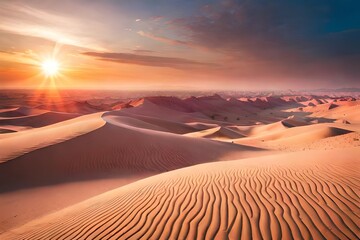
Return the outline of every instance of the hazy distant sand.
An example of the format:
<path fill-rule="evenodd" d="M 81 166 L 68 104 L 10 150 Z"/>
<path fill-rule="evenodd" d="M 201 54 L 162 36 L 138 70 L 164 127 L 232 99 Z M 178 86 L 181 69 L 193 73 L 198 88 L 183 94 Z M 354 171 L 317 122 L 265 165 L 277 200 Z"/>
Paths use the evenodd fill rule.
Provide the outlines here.
<path fill-rule="evenodd" d="M 301 153 L 278 155 L 227 162 L 211 163 L 185 168 L 145 179 L 109 192 L 64 210 L 31 222 L 17 229 L 2 235 L 2 239 L 30 238 L 35 239 L 83 239 L 88 238 L 111 239 L 204 239 L 262 239 L 278 238 L 289 239 L 356 239 L 360 233 L 359 223 L 360 219 L 360 181 L 357 176 L 359 170 L 358 159 L 360 148 L 353 148 L 346 151 L 337 150 L 329 152 L 321 151 L 310 151 Z"/>

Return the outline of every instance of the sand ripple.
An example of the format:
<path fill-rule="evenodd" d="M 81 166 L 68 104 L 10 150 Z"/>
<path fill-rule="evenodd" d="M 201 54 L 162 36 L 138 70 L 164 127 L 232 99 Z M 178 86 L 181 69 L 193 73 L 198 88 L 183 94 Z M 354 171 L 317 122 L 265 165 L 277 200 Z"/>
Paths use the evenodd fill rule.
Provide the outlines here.
<path fill-rule="evenodd" d="M 32 222 L 3 236 L 2 239 L 13 239 L 17 237 L 24 239 L 357 239 L 360 235 L 360 212 L 359 203 L 360 181 L 358 177 L 357 160 L 355 156 L 359 156 L 359 149 L 354 149 L 347 157 L 341 157 L 341 152 L 313 152 L 314 158 L 308 158 L 303 154 L 287 154 L 276 156 L 240 160 L 228 162 L 203 164 L 154 176 L 109 192 L 54 214 Z"/>

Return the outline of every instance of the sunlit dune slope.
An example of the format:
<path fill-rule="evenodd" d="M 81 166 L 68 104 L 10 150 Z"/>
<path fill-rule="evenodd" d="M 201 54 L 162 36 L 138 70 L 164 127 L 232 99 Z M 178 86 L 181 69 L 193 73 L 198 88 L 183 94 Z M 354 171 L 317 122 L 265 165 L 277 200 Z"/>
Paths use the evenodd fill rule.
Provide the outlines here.
<path fill-rule="evenodd" d="M 17 229 L 2 235 L 1 239 L 279 239 L 357 239 L 360 234 L 359 221 L 360 221 L 359 194 L 358 164 L 360 152 L 360 148 L 355 148 L 345 151 L 312 151 L 300 153 L 269 156 L 265 157 L 226 162 L 207 163 L 170 172 L 151 177 L 106 193 L 69 208 L 33 221 Z"/>

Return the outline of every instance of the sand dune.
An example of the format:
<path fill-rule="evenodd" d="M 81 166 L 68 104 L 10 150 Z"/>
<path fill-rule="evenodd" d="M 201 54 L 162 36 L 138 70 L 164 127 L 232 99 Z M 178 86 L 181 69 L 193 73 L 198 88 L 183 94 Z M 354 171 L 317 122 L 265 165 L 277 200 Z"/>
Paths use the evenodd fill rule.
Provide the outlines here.
<path fill-rule="evenodd" d="M 293 149 L 298 148 L 298 149 L 302 148 L 306 145 L 312 144 L 318 141 L 328 138 L 344 135 L 353 132 L 352 130 L 358 130 L 354 128 L 349 128 L 351 129 L 337 127 L 337 125 L 331 124 L 324 124 L 306 125 L 294 127 L 287 128 L 286 126 L 281 127 L 281 122 L 259 127 L 260 129 L 255 129 L 256 131 L 250 131 L 251 135 L 246 138 L 241 138 L 233 141 L 237 143 L 253 146 L 260 146 L 264 148 L 277 149 L 285 150 L 287 148 Z"/>
<path fill-rule="evenodd" d="M 168 120 L 167 118 L 163 118 L 147 116 L 130 113 L 123 111 L 114 111 L 110 113 L 120 119 L 121 118 L 121 122 L 127 125 L 142 128 L 174 133 L 181 134 L 192 132 L 196 130 L 195 128 L 188 124 L 173 120 Z M 178 113 L 178 115 L 180 114 L 182 113 Z"/>
<path fill-rule="evenodd" d="M 267 134 L 278 131 L 284 130 L 288 128 L 288 127 L 283 124 L 282 121 L 263 125 L 245 126 L 237 126 L 237 129 L 243 134 L 247 136 L 251 136 L 263 134 Z"/>
<path fill-rule="evenodd" d="M 248 101 L 252 106 L 262 109 L 274 108 L 275 107 L 292 104 L 296 106 L 297 105 L 301 105 L 292 99 L 288 100 L 286 100 L 280 97 L 275 97 L 271 96 L 269 97 L 261 97 L 249 98 Z"/>
<path fill-rule="evenodd" d="M 293 131 L 289 130 L 289 131 L 283 133 L 265 136 L 261 137 L 262 141 L 268 146 L 273 147 L 271 146 L 276 146 L 276 149 L 280 148 L 284 149 L 289 148 L 293 149 L 297 147 L 298 149 L 305 145 L 313 144 L 319 141 L 329 138 L 340 136 L 351 133 L 351 131 L 339 128 L 331 127 L 320 127 L 316 129 L 315 128 L 307 131 L 309 132 L 299 132 L 305 129 L 299 129 L 299 131 Z M 326 150 L 326 145 L 324 147 Z"/>
<path fill-rule="evenodd" d="M 243 147 L 233 144 L 216 142 L 204 139 L 193 139 L 165 132 L 184 133 L 196 129 L 180 122 L 170 121 L 153 117 L 119 112 L 108 112 L 102 119 L 102 113 L 87 115 L 44 127 L 0 136 L 0 155 L 3 161 L 11 160 L 0 165 L 0 187 L 2 216 L 0 218 L 1 226 L 0 230 L 7 231 L 10 227 L 17 226 L 42 215 L 77 202 L 91 196 L 86 189 L 95 187 L 99 190 L 92 189 L 93 194 L 113 188 L 143 177 L 182 167 L 210 161 L 225 160 L 242 157 L 264 154 L 256 148 Z M 15 201 L 22 206 L 10 203 L 15 196 L 22 198 Z M 53 193 L 57 191 L 62 191 L 61 200 Z M 104 182 L 100 188 L 96 182 Z M 35 208 L 39 203 L 43 204 L 41 208 Z M 44 195 L 48 201 L 43 201 Z"/>
<path fill-rule="evenodd" d="M 46 185 L 60 182 L 99 178 L 106 176 L 142 174 L 148 172 L 157 173 L 205 162 L 232 159 L 240 156 L 244 157 L 256 153 L 259 149 L 235 144 L 225 143 L 202 139 L 189 138 L 181 135 L 135 127 L 128 125 L 128 119 L 121 118 L 108 112 L 103 117 L 107 124 L 93 118 L 100 117 L 95 115 L 87 116 L 92 128 L 86 127 L 86 134 L 80 134 L 75 137 L 69 137 L 65 132 L 75 132 L 80 124 L 84 124 L 85 119 L 78 121 L 74 119 L 72 125 L 64 124 L 57 129 L 53 127 L 46 131 L 37 131 L 38 137 L 30 131 L 27 136 L 21 135 L 16 138 L 5 138 L 1 143 L 7 149 L 14 148 L 15 142 L 19 145 L 33 144 L 23 148 L 21 153 L 8 150 L 0 155 L 10 157 L 16 154 L 20 155 L 31 147 L 42 145 L 39 149 L 13 159 L 3 164 L 0 169 L 0 190 L 7 191 L 14 188 L 21 188 L 31 186 Z M 55 139 L 44 143 L 42 139 L 43 134 L 51 134 Z M 29 143 L 28 137 L 35 139 Z M 50 146 L 55 141 L 59 143 Z M 62 155 L 66 151 L 66 158 Z M 63 142 L 59 139 L 66 138 Z"/>
<path fill-rule="evenodd" d="M 289 138 L 297 138 L 298 143 L 302 142 L 300 138 L 304 139 L 315 140 L 330 137 L 336 136 L 348 133 L 352 132 L 351 131 L 344 129 L 333 127 L 323 124 L 322 125 L 318 124 L 318 125 L 305 126 L 293 128 L 290 128 L 278 131 L 274 131 L 269 133 L 256 135 L 256 136 L 265 140 L 275 140 L 284 139 L 289 140 Z"/>
<path fill-rule="evenodd" d="M 342 101 L 332 102 L 311 107 L 307 107 L 303 108 L 303 112 L 307 112 L 311 113 L 307 116 L 309 117 L 320 118 L 324 118 L 329 119 L 334 121 L 336 120 L 343 119 L 349 122 L 350 123 L 360 123 L 360 101 L 358 100 L 356 101 Z M 292 111 L 295 109 L 291 109 L 288 111 Z"/>
<path fill-rule="evenodd" d="M 159 106 L 165 107 L 176 111 L 185 112 L 195 112 L 194 106 L 191 105 L 189 100 L 186 102 L 178 98 L 174 97 L 154 96 L 156 97 L 146 97 L 145 101 L 150 101 L 150 102 Z"/>
<path fill-rule="evenodd" d="M 195 122 L 191 122 L 186 124 L 189 126 L 190 126 L 195 129 L 199 131 L 209 129 L 211 128 L 218 127 L 218 125 L 213 123 L 214 124 L 209 123 Z"/>
<path fill-rule="evenodd" d="M 314 98 L 315 97 L 311 97 L 310 99 L 303 101 L 299 102 L 305 106 L 315 106 L 325 103 L 325 102 L 320 99 L 316 97 Z"/>
<path fill-rule="evenodd" d="M 96 106 L 92 106 L 92 105 L 85 101 L 71 101 L 69 102 L 64 102 L 44 104 L 43 104 L 37 107 L 40 109 L 44 109 L 45 110 L 59 112 L 74 113 L 78 113 L 85 114 L 92 113 L 103 110 L 101 109 L 97 109 Z"/>
<path fill-rule="evenodd" d="M 207 119 L 208 117 L 201 113 L 195 112 L 188 112 L 190 113 L 185 112 L 179 115 L 179 111 L 174 110 L 170 108 L 166 107 L 163 106 L 158 103 L 156 104 L 146 99 L 142 101 L 142 104 L 136 107 L 124 109 L 122 110 L 124 113 L 128 113 L 140 115 L 150 117 L 152 117 L 174 121 L 183 122 L 190 121 L 194 121 L 197 119 Z"/>
<path fill-rule="evenodd" d="M 1 129 L 0 127 L 0 134 L 3 133 L 12 133 L 17 131 L 11 129 L 2 127 Z"/>
<path fill-rule="evenodd" d="M 29 116 L 38 115 L 47 112 L 46 110 L 43 110 L 35 108 L 30 107 L 26 107 L 22 106 L 24 107 L 19 107 L 10 109 L 6 109 L 0 112 L 0 117 L 18 117 Z"/>
<path fill-rule="evenodd" d="M 292 116 L 285 119 L 280 122 L 284 125 L 284 126 L 289 128 L 294 127 L 303 126 L 311 124 L 307 121 L 303 119 L 295 117 L 296 116 Z"/>
<path fill-rule="evenodd" d="M 322 151 L 280 155 L 220 163 L 211 163 L 182 169 L 152 177 L 143 180 L 109 192 L 51 215 L 46 216 L 2 235 L 1 239 L 155 239 L 294 239 L 356 239 L 359 235 L 360 207 L 358 169 L 353 168 L 359 163 L 355 156 L 360 156 L 360 148 L 353 148 L 345 154 L 341 151 L 326 152 Z"/>
<path fill-rule="evenodd" d="M 20 117 L 25 115 L 23 114 L 22 113 L 17 111 L 17 108 L 14 109 L 6 109 L 5 111 L 1 111 L 0 113 L 0 116 L 1 118 L 6 117 L 4 118 L 13 117 Z"/>
<path fill-rule="evenodd" d="M 227 122 L 237 123 L 241 122 L 246 123 L 253 121 L 253 118 L 247 118 L 256 114 L 259 110 L 259 108 L 243 101 L 233 98 L 227 100 L 216 94 L 212 96 L 196 97 L 192 97 L 185 99 L 181 99 L 174 97 L 161 97 L 163 96 L 148 97 L 132 101 L 128 104 L 136 108 L 124 109 L 124 112 L 134 113 L 140 115 L 140 114 L 153 117 L 166 116 L 167 119 L 183 122 L 192 122 L 201 121 L 205 123 L 214 123 L 223 124 Z"/>
<path fill-rule="evenodd" d="M 76 114 L 66 113 L 48 112 L 45 112 L 35 115 L 25 116 L 0 119 L 0 125 L 26 126 L 35 128 L 40 127 L 46 126 L 52 124 L 60 122 L 80 116 L 80 115 Z"/>
<path fill-rule="evenodd" d="M 106 123 L 101 118 L 102 113 L 94 113 L 96 114 L 83 116 L 44 127 L 0 135 L 0 163 L 38 149 L 57 143 L 62 142 L 85 133 L 92 131 Z"/>
<path fill-rule="evenodd" d="M 15 107 L 17 108 L 4 109 L 0 111 L 0 125 L 5 125 L 7 121 L 12 122 L 14 122 L 14 125 L 20 125 L 24 121 L 20 119 L 25 119 L 28 117 L 31 119 L 32 117 L 36 117 L 38 115 L 44 114 L 48 112 L 48 111 L 30 107 Z M 60 119 L 60 121 L 64 121 L 62 120 Z M 20 120 L 17 120 L 15 119 L 19 119 Z M 18 124 L 15 123 L 20 123 Z"/>
<path fill-rule="evenodd" d="M 219 139 L 235 139 L 240 138 L 245 136 L 241 134 L 235 130 L 225 127 L 215 127 L 215 128 L 204 130 L 198 132 L 194 132 L 186 134 L 183 135 L 185 136 L 201 138 Z"/>
<path fill-rule="evenodd" d="M 349 97 L 298 95 L 287 96 L 272 94 L 254 93 L 247 97 L 236 98 L 230 94 L 223 97 L 218 95 L 181 98 L 160 96 L 137 98 L 91 98 L 77 101 L 71 98 L 44 101 L 37 98 L 35 106 L 42 104 L 41 109 L 28 107 L 13 107 L 21 105 L 11 101 L 0 112 L 0 239 L 208 239 L 355 239 L 360 236 L 359 181 L 360 129 L 359 100 Z M 283 152 L 297 151 L 293 154 Z"/>
<path fill-rule="evenodd" d="M 156 124 L 156 125 L 136 118 L 136 116 L 132 117 L 118 115 L 115 117 L 117 121 L 121 122 L 122 124 L 137 128 L 153 130 L 158 131 L 162 131 L 166 132 L 168 130 L 162 126 L 159 126 L 162 124 Z M 159 118 L 159 122 L 161 122 L 160 120 Z"/>
<path fill-rule="evenodd" d="M 345 105 L 338 104 L 338 107 L 325 112 L 316 112 L 309 116 L 322 117 L 333 119 L 344 119 L 347 121 L 352 124 L 355 123 L 360 123 L 360 101 L 356 101 L 358 102 L 350 102 L 350 104 L 343 104 Z M 347 103 L 349 102 L 344 102 Z"/>

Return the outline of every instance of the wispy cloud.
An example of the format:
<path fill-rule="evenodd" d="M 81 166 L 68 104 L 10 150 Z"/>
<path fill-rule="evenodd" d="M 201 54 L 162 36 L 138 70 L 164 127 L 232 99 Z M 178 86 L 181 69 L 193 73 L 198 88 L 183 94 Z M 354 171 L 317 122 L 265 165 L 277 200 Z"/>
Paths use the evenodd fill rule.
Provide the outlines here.
<path fill-rule="evenodd" d="M 146 32 L 142 31 L 138 31 L 137 33 L 141 36 L 149 38 L 153 40 L 159 41 L 162 42 L 169 44 L 176 45 L 183 45 L 188 46 L 189 44 L 188 42 L 180 40 L 173 39 L 161 36 L 157 36 L 151 33 Z"/>
<path fill-rule="evenodd" d="M 28 49 L 22 52 L 14 51 L 0 51 L 0 61 L 16 63 L 19 63 L 31 65 L 36 65 L 39 61 L 39 56 L 34 52 L 30 49 Z"/>
<path fill-rule="evenodd" d="M 95 39 L 88 37 L 84 33 L 82 24 L 75 18 L 66 17 L 55 14 L 23 4 L 10 2 L 0 2 L 0 30 L 11 33 L 21 35 L 41 38 L 64 44 L 77 46 L 79 47 L 98 50 L 105 50 Z"/>
<path fill-rule="evenodd" d="M 332 55 L 338 57 L 350 52 L 360 54 L 360 31 L 358 21 L 350 22 L 351 27 L 342 26 L 343 30 L 340 31 L 334 27 L 334 31 L 330 27 L 331 15 L 337 8 L 344 7 L 339 3 L 329 3 L 325 0 L 320 0 L 299 6 L 286 0 L 272 1 L 265 5 L 261 0 L 247 1 L 224 0 L 204 5 L 198 15 L 174 20 L 171 24 L 187 30 L 189 34 L 188 44 L 200 45 L 214 51 L 222 51 L 233 56 L 237 54 L 241 59 L 254 60 L 267 60 L 274 61 L 284 59 L 298 58 L 307 61 L 316 58 L 326 58 Z M 342 25 L 336 22 L 337 27 Z M 347 17 L 344 10 L 343 16 Z"/>
<path fill-rule="evenodd" d="M 95 57 L 100 60 L 129 64 L 141 65 L 157 67 L 167 67 L 180 69 L 181 68 L 207 67 L 211 66 L 215 66 L 215 64 L 208 63 L 204 63 L 182 58 L 165 57 L 145 55 L 141 55 L 128 53 L 122 53 L 100 52 L 84 52 L 83 54 L 88 56 Z"/>
<path fill-rule="evenodd" d="M 13 55 L 14 53 L 15 52 L 8 51 L 4 51 L 0 50 L 0 53 L 4 54 L 8 54 Z"/>
<path fill-rule="evenodd" d="M 144 49 L 134 49 L 133 52 L 138 53 L 154 53 L 155 51 Z"/>

